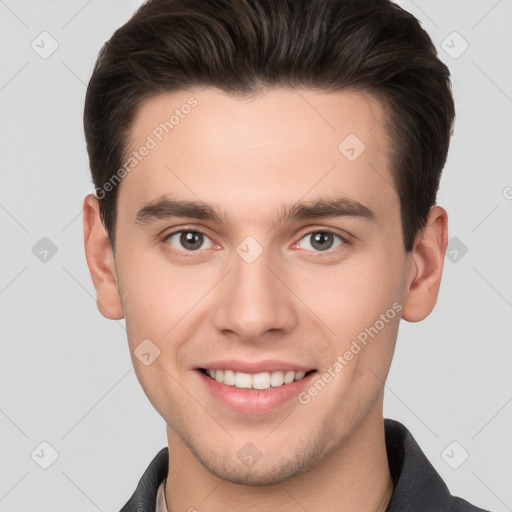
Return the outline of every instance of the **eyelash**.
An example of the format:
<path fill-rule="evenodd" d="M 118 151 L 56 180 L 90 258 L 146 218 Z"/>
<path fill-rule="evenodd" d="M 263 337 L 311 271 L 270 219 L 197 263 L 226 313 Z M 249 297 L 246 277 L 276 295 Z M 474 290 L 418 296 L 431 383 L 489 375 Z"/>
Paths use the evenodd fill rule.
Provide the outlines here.
<path fill-rule="evenodd" d="M 198 229 L 186 229 L 182 229 L 171 232 L 162 237 L 162 241 L 164 244 L 167 251 L 178 256 L 192 257 L 196 253 L 200 253 L 206 249 L 202 249 L 193 251 L 181 250 L 176 249 L 167 242 L 174 235 L 181 233 L 198 233 L 211 240 L 207 234 Z M 345 237 L 334 231 L 327 229 L 317 229 L 303 234 L 297 242 L 293 244 L 295 246 L 303 239 L 318 233 L 330 234 L 341 240 L 342 244 L 336 248 L 323 251 L 312 251 L 315 255 L 320 255 L 324 254 L 331 255 L 338 250 L 351 244 Z M 211 241 L 216 245 L 215 242 Z"/>

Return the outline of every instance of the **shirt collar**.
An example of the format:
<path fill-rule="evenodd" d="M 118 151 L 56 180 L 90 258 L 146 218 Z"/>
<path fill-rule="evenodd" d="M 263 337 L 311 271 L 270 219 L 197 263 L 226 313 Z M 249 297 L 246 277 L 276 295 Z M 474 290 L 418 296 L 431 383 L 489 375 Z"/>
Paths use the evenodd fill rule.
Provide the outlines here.
<path fill-rule="evenodd" d="M 165 495 L 165 484 L 166 480 L 164 479 L 160 484 L 158 488 L 156 502 L 156 506 L 155 508 L 156 512 L 168 512 L 167 507 Z"/>

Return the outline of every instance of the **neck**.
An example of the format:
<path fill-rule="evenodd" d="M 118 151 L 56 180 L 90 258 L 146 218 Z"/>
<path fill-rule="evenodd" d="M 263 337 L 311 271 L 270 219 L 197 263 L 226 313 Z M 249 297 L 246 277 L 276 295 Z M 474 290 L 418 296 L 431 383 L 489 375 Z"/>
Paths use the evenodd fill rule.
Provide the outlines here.
<path fill-rule="evenodd" d="M 217 477 L 201 464 L 176 432 L 168 427 L 169 453 L 169 472 L 166 483 L 166 500 L 168 512 L 177 512 L 181 510 L 208 512 L 218 511 L 233 512 L 240 510 L 240 503 L 247 512 L 264 512 L 269 511 L 288 512 L 319 511 L 354 512 L 363 510 L 371 512 L 385 512 L 393 491 L 393 483 L 389 470 L 386 450 L 382 412 L 376 406 L 343 442 L 340 446 L 330 452 L 313 467 L 289 479 L 273 485 L 257 486 L 236 484 Z"/>

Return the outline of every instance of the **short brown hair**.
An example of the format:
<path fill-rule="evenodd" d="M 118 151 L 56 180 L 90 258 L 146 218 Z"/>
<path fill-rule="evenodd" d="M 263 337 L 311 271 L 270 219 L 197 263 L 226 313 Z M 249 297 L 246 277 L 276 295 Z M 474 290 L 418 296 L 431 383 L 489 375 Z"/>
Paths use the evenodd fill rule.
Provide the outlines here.
<path fill-rule="evenodd" d="M 405 249 L 411 252 L 416 234 L 425 226 L 430 208 L 435 204 L 441 173 L 446 161 L 455 115 L 449 69 L 438 58 L 434 44 L 414 16 L 388 0 L 149 0 L 105 43 L 100 52 L 87 89 L 84 113 L 84 127 L 93 181 L 97 191 L 101 189 L 100 214 L 114 252 L 117 186 L 102 188 L 123 164 L 133 119 L 142 101 L 158 94 L 182 91 L 195 86 L 211 86 L 238 96 L 251 95 L 272 87 L 303 87 L 324 91 L 354 90 L 373 94 L 380 99 L 389 114 L 384 121 L 392 146 L 390 161 L 396 188 L 400 198 L 402 225 Z"/>

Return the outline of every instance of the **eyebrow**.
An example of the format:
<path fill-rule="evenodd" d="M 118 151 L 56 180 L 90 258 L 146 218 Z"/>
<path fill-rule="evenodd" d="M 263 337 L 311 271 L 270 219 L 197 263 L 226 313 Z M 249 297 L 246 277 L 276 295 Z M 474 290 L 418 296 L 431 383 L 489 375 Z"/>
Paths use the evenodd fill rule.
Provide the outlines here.
<path fill-rule="evenodd" d="M 300 202 L 283 207 L 275 220 L 275 224 L 280 224 L 291 221 L 324 218 L 331 218 L 349 216 L 375 221 L 376 216 L 374 212 L 359 202 L 345 197 L 336 197 L 329 199 L 320 199 L 308 202 Z M 155 221 L 176 217 L 194 218 L 200 220 L 207 220 L 227 225 L 230 219 L 226 212 L 217 209 L 212 205 L 201 201 L 179 200 L 163 196 L 145 204 L 137 213 L 135 219 L 135 224 L 149 224 Z"/>

